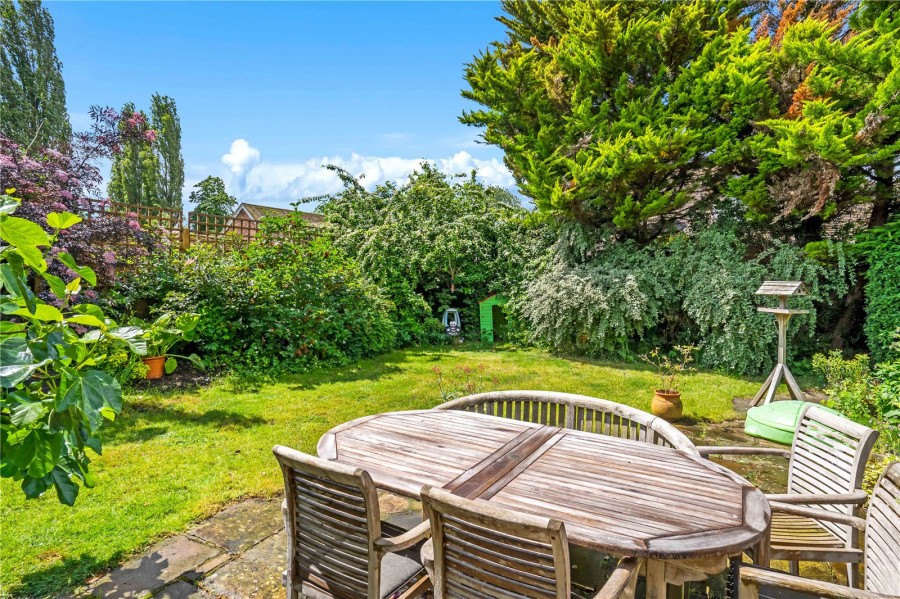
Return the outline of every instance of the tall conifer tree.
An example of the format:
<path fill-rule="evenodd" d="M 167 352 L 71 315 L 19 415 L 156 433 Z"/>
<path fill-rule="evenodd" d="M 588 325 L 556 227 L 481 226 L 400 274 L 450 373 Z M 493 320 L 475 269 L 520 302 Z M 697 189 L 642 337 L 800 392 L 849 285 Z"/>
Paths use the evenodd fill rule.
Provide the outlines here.
<path fill-rule="evenodd" d="M 143 205 L 160 205 L 160 196 L 158 184 L 159 168 L 158 158 L 147 137 L 131 136 L 123 142 L 119 152 L 114 155 L 108 192 L 111 199 L 118 202 Z M 136 111 L 133 103 L 127 103 L 123 108 L 121 113 L 120 128 L 141 128 L 146 121 L 146 115 L 141 111 Z"/>
<path fill-rule="evenodd" d="M 181 127 L 174 99 L 154 93 L 152 98 L 151 111 L 151 127 L 157 132 L 154 147 L 159 168 L 157 176 L 157 185 L 160 205 L 173 208 L 179 208 L 182 204 L 182 191 L 184 184 L 184 163 L 181 151 Z"/>
<path fill-rule="evenodd" d="M 0 0 L 0 20 L 2 27 L 0 34 L 0 119 L 0 133 L 18 143 L 30 148 L 53 147 L 61 150 L 70 143 L 71 129 L 65 103 L 65 88 L 61 70 L 62 66 L 56 54 L 54 43 L 55 36 L 53 19 L 39 0 L 20 0 L 17 4 L 10 0 Z"/>

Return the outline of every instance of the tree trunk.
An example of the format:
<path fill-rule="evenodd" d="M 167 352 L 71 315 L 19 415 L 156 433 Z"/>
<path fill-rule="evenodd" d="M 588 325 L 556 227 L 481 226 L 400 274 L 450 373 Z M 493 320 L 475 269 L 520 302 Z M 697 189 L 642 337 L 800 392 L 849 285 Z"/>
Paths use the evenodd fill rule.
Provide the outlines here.
<path fill-rule="evenodd" d="M 889 159 L 881 162 L 873 166 L 875 187 L 872 213 L 869 220 L 869 228 L 879 227 L 885 224 L 892 212 L 893 205 L 896 201 L 894 194 L 894 184 L 895 168 L 894 161 Z"/>

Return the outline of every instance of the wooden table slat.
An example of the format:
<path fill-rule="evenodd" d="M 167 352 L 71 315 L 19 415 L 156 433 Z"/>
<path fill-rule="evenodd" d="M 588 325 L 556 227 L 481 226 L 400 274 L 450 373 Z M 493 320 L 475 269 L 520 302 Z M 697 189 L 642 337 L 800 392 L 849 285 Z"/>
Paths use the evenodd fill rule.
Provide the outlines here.
<path fill-rule="evenodd" d="M 371 416 L 338 426 L 320 439 L 319 455 L 366 469 L 378 487 L 415 498 L 424 484 L 444 488 L 464 497 L 487 500 L 509 508 L 563 520 L 570 542 L 615 554 L 670 559 L 728 555 L 754 545 L 765 534 L 771 513 L 762 493 L 739 476 L 715 464 L 668 447 L 471 412 L 446 410 L 396 412 Z"/>

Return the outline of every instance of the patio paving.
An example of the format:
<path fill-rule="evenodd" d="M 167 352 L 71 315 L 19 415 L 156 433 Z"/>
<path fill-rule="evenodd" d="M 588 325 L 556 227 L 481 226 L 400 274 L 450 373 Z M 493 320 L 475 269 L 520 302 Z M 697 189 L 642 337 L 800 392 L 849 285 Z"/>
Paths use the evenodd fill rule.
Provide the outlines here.
<path fill-rule="evenodd" d="M 228 507 L 185 533 L 163 540 L 91 584 L 79 597 L 101 597 L 107 599 L 212 599 L 217 598 L 240 599 L 284 598 L 281 576 L 286 566 L 286 540 L 281 511 L 281 499 L 249 499 Z M 383 519 L 405 529 L 421 521 L 420 506 L 417 502 L 387 494 L 379 494 Z"/>

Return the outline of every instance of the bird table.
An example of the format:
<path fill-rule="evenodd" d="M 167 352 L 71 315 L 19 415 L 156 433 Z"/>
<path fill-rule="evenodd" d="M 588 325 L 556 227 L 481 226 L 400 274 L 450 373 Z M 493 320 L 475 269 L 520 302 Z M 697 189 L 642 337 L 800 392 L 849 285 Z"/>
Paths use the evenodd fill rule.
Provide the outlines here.
<path fill-rule="evenodd" d="M 771 517 L 769 505 L 762 492 L 740 476 L 695 455 L 657 445 L 464 411 L 425 410 L 387 413 L 363 417 L 335 427 L 319 440 L 318 456 L 367 470 L 378 488 L 416 499 L 424 485 L 444 488 L 462 497 L 485 500 L 501 507 L 561 520 L 571 544 L 616 555 L 646 558 L 647 599 L 660 599 L 666 596 L 666 584 L 700 580 L 725 568 L 727 558 L 753 547 L 758 560 L 766 551 L 765 539 Z"/>

